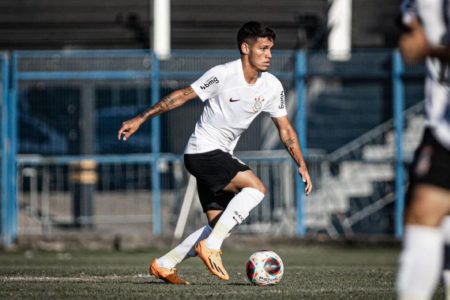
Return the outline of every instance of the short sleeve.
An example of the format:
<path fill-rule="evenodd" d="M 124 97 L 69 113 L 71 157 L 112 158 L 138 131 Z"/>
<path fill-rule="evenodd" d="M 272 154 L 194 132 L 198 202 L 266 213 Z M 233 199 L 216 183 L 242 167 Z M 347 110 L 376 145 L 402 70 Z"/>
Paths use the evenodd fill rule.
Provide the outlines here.
<path fill-rule="evenodd" d="M 402 23 L 406 26 L 410 25 L 411 22 L 415 19 L 419 19 L 416 0 L 403 0 L 401 7 Z"/>
<path fill-rule="evenodd" d="M 224 65 L 219 65 L 212 68 L 202 75 L 201 77 L 191 84 L 192 89 L 193 89 L 202 101 L 204 101 L 217 95 L 220 89 L 225 74 L 224 74 L 226 70 Z"/>
<path fill-rule="evenodd" d="M 287 115 L 286 104 L 286 98 L 284 90 L 282 84 L 277 79 L 274 89 L 274 93 L 268 105 L 265 110 L 268 114 L 269 112 L 270 117 L 275 118 L 281 117 Z"/>

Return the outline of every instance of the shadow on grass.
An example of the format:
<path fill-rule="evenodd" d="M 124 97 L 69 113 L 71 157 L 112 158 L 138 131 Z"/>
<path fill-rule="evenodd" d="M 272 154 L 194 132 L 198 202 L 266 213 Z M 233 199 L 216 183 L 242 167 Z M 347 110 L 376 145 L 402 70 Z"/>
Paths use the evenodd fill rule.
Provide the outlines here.
<path fill-rule="evenodd" d="M 184 286 L 182 285 L 175 285 L 167 283 L 163 281 L 144 281 L 140 282 L 132 282 L 133 284 L 138 285 L 147 285 L 145 284 L 154 285 L 159 285 L 178 286 Z M 256 286 L 254 285 L 249 283 L 231 282 L 233 283 L 228 283 L 224 285 L 233 286 L 249 286 L 247 287 Z M 209 286 L 216 285 L 216 284 L 210 283 L 194 282 L 190 282 L 190 284 L 186 286 Z M 216 286 L 223 285 L 224 284 L 217 284 L 218 285 Z"/>
<path fill-rule="evenodd" d="M 138 285 L 146 284 L 159 285 L 171 285 L 163 281 L 143 281 L 141 282 L 132 282 L 133 284 Z"/>

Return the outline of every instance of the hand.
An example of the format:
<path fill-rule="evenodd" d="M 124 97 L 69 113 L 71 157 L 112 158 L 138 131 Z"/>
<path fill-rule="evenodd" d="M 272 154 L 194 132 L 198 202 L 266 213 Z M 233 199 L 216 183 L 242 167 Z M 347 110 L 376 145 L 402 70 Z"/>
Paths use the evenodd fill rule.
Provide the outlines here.
<path fill-rule="evenodd" d="M 311 193 L 312 189 L 312 182 L 307 168 L 306 165 L 302 164 L 298 169 L 298 171 L 305 185 L 305 194 L 308 195 Z"/>
<path fill-rule="evenodd" d="M 143 122 L 143 119 L 140 117 L 136 117 L 134 118 L 126 121 L 122 123 L 122 127 L 120 129 L 118 133 L 118 139 L 124 141 L 128 140 L 130 136 L 136 132 L 139 128 Z"/>

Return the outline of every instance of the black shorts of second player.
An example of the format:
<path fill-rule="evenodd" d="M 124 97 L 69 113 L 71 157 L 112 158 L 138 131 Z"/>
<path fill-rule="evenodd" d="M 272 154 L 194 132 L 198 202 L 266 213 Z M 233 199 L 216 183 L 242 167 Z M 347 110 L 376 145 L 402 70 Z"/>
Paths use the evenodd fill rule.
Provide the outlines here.
<path fill-rule="evenodd" d="M 410 200 L 412 191 L 417 184 L 427 184 L 446 189 L 450 191 L 450 150 L 447 149 L 436 140 L 429 128 L 427 128 L 424 133 L 421 143 L 414 155 L 414 159 L 409 170 L 409 179 L 410 183 L 406 199 L 408 201 Z"/>
<path fill-rule="evenodd" d="M 218 150 L 214 150 L 208 152 L 196 154 L 184 154 L 184 162 L 187 169 L 197 180 L 199 195 L 200 200 L 204 211 L 211 210 L 221 210 L 225 209 L 229 201 L 234 197 L 234 193 L 226 192 L 222 189 L 231 182 L 238 172 L 250 170 L 250 168 L 239 160 L 228 153 Z"/>

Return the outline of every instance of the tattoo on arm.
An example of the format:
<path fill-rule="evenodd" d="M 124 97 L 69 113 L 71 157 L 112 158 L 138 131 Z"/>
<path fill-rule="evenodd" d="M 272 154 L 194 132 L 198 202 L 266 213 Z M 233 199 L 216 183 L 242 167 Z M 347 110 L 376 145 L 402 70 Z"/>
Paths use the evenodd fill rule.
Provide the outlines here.
<path fill-rule="evenodd" d="M 147 120 L 150 115 L 152 110 L 153 110 L 154 107 L 152 107 L 139 114 L 139 117 L 145 120 Z"/>
<path fill-rule="evenodd" d="M 171 109 L 171 105 L 176 101 L 175 97 L 171 94 L 170 94 L 166 96 L 153 106 L 142 113 L 138 115 L 145 120 L 147 120 L 152 117 L 161 113 L 167 112 Z"/>
<path fill-rule="evenodd" d="M 194 92 L 192 88 L 190 87 L 186 88 L 185 87 L 182 91 L 184 96 L 186 96 L 192 94 Z"/>
<path fill-rule="evenodd" d="M 295 140 L 293 138 L 289 138 L 285 140 L 284 143 L 286 147 L 287 148 L 289 149 L 295 145 Z"/>
<path fill-rule="evenodd" d="M 289 138 L 283 141 L 283 142 L 287 150 L 291 156 L 297 164 L 299 167 L 301 164 L 301 158 L 299 157 L 297 157 L 295 149 L 297 144 L 295 139 L 293 138 Z"/>
<path fill-rule="evenodd" d="M 140 114 L 139 113 L 139 117 L 146 121 L 151 118 L 162 113 L 164 113 L 181 105 L 189 99 L 193 99 L 195 95 L 194 90 L 190 86 L 179 90 L 178 90 L 168 95 L 163 98 L 157 103 L 145 111 Z"/>
<path fill-rule="evenodd" d="M 160 104 L 160 109 L 161 107 L 162 112 L 166 112 L 170 110 L 171 109 L 171 105 L 175 102 L 175 98 L 170 94 L 162 99 L 158 104 Z"/>

